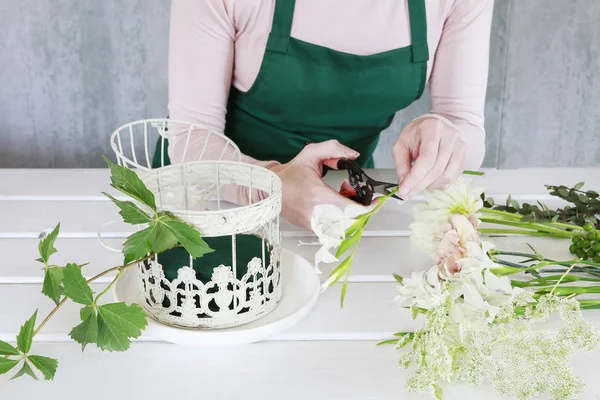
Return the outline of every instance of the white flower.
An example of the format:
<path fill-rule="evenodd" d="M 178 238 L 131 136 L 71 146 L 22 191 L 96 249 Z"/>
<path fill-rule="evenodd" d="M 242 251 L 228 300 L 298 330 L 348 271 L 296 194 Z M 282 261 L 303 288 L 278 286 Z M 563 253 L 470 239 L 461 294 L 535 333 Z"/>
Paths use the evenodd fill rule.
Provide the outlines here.
<path fill-rule="evenodd" d="M 311 227 L 314 233 L 318 236 L 319 242 L 322 246 L 317 252 L 315 256 L 315 265 L 318 270 L 318 265 L 322 262 L 327 263 L 331 263 L 339 261 L 336 257 L 329 252 L 332 249 L 338 248 L 345 238 L 347 229 L 351 227 L 355 221 L 355 218 L 369 211 L 365 208 L 355 204 L 348 205 L 344 210 L 332 205 L 324 204 L 315 206 L 311 220 Z"/>
<path fill-rule="evenodd" d="M 425 192 L 425 201 L 414 206 L 415 219 L 411 227 L 412 231 L 411 238 L 415 247 L 425 251 L 429 251 L 434 250 L 439 240 L 437 236 L 445 230 L 444 227 L 450 220 L 453 215 L 462 215 L 467 217 L 471 222 L 473 226 L 478 226 L 477 213 L 483 206 L 483 202 L 480 197 L 483 190 L 480 188 L 474 187 L 471 180 L 461 178 L 452 183 L 446 190 L 431 190 Z"/>
<path fill-rule="evenodd" d="M 404 278 L 401 284 L 397 288 L 398 294 L 394 301 L 401 307 L 409 307 L 413 305 L 423 309 L 429 310 L 444 303 L 448 294 L 441 283 L 438 274 L 438 270 L 437 266 L 433 266 L 427 271 L 413 271 L 410 277 Z"/>

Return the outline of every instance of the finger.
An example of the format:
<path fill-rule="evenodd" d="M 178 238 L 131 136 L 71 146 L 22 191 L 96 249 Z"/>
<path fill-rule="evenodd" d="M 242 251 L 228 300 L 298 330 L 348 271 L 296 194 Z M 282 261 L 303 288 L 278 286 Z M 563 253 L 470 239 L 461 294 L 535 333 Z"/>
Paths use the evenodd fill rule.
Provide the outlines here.
<path fill-rule="evenodd" d="M 464 146 L 455 151 L 449 161 L 445 171 L 436 181 L 432 183 L 429 187 L 433 189 L 445 189 L 449 184 L 453 182 L 461 175 L 466 163 L 466 150 Z"/>
<path fill-rule="evenodd" d="M 410 132 L 403 132 L 398 139 L 394 145 L 392 149 L 392 155 L 394 162 L 398 179 L 399 185 L 407 175 L 411 169 L 412 160 L 412 156 L 410 150 L 409 143 L 411 139 L 409 136 L 413 134 Z"/>
<path fill-rule="evenodd" d="M 342 184 L 339 192 L 342 196 L 347 197 L 356 196 L 356 191 L 352 187 L 348 181 L 344 181 Z"/>
<path fill-rule="evenodd" d="M 343 145 L 336 140 L 330 140 L 323 142 L 310 144 L 304 147 L 304 148 L 297 157 L 304 161 L 321 162 L 332 159 L 341 158 L 349 158 L 354 159 L 358 157 L 359 153 L 348 147 Z"/>
<path fill-rule="evenodd" d="M 336 158 L 332 159 L 326 160 L 322 163 L 325 165 L 335 170 L 339 169 L 338 168 L 338 163 L 340 159 L 341 158 Z"/>
<path fill-rule="evenodd" d="M 412 188 L 407 197 L 414 197 L 422 191 L 427 188 L 443 175 L 449 163 L 455 148 L 455 141 L 453 137 L 448 139 L 442 139 L 439 143 L 438 153 L 435 164 L 420 182 L 419 182 Z"/>
<path fill-rule="evenodd" d="M 323 204 L 331 204 L 343 210 L 349 205 L 354 205 L 359 204 L 343 196 L 330 187 L 326 187 L 320 198 L 320 202 Z"/>
<path fill-rule="evenodd" d="M 402 181 L 399 188 L 398 196 L 405 199 L 409 198 L 410 194 L 421 182 L 436 164 L 440 143 L 440 136 L 437 132 L 422 138 L 421 141 L 418 152 L 418 156 L 406 177 Z"/>

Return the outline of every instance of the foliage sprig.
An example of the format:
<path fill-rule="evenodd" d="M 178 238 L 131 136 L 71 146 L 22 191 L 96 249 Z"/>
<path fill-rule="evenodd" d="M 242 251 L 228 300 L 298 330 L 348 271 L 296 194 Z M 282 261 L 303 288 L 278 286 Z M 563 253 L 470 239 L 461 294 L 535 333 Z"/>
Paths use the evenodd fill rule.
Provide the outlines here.
<path fill-rule="evenodd" d="M 183 247 L 194 259 L 212 251 L 196 229 L 179 220 L 172 213 L 158 210 L 154 195 L 144 184 L 135 172 L 113 163 L 105 158 L 111 172 L 111 186 L 135 201 L 121 201 L 107 193 L 103 193 L 116 204 L 125 223 L 148 226 L 127 237 L 123 249 L 124 261 L 122 265 L 111 267 L 89 279 L 85 279 L 82 270 L 87 264 L 68 263 L 64 266 L 52 264 L 49 258 L 57 252 L 55 243 L 59 235 L 60 223 L 39 242 L 38 250 L 40 257 L 36 260 L 43 264 L 44 276 L 42 292 L 55 303 L 55 307 L 36 328 L 37 310 L 22 326 L 16 338 L 16 346 L 0 340 L 0 375 L 5 374 L 21 365 L 20 369 L 11 379 L 27 375 L 38 380 L 34 368 L 42 374 L 45 380 L 54 380 L 59 362 L 53 358 L 30 354 L 34 338 L 45 325 L 68 300 L 81 305 L 79 312 L 81 322 L 70 331 L 69 336 L 84 348 L 91 343 L 104 351 L 126 351 L 130 346 L 131 340 L 139 337 L 147 326 L 147 317 L 140 305 L 118 302 L 101 304 L 100 300 L 123 274 L 124 270 L 151 258 L 160 253 L 176 247 Z M 89 284 L 99 278 L 116 271 L 116 275 L 110 284 L 98 294 Z"/>

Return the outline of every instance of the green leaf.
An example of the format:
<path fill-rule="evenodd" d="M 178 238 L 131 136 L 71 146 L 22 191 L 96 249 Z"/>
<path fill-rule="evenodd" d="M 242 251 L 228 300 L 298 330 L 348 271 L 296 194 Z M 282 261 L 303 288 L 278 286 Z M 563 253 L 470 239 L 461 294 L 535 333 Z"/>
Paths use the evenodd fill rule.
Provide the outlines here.
<path fill-rule="evenodd" d="M 64 294 L 72 300 L 77 303 L 85 305 L 89 305 L 93 304 L 93 292 L 83 276 L 79 265 L 71 263 L 65 267 L 63 282 L 64 288 Z"/>
<path fill-rule="evenodd" d="M 62 287 L 61 285 L 63 277 L 63 270 L 59 267 L 45 267 L 45 275 L 42 288 L 42 293 L 54 301 L 58 306 L 62 293 Z"/>
<path fill-rule="evenodd" d="M 569 192 L 566 188 L 560 187 L 559 187 L 557 191 L 558 191 L 559 195 L 563 197 L 567 197 L 569 196 Z"/>
<path fill-rule="evenodd" d="M 25 359 L 23 366 L 20 371 L 11 378 L 11 380 L 18 378 L 26 374 L 30 376 L 36 380 L 38 380 L 38 379 L 26 360 Z"/>
<path fill-rule="evenodd" d="M 21 328 L 19 333 L 17 337 L 17 345 L 23 354 L 27 354 L 30 350 L 32 344 L 34 328 L 37 315 L 37 309 L 31 318 L 25 322 Z"/>
<path fill-rule="evenodd" d="M 518 201 L 517 201 L 513 199 L 510 203 L 514 208 L 519 209 L 520 205 L 519 205 Z"/>
<path fill-rule="evenodd" d="M 35 355 L 31 355 L 33 356 L 28 356 L 28 360 L 44 375 L 44 380 L 53 380 L 54 376 L 55 376 L 58 365 L 58 361 L 55 359 L 47 357 Z"/>
<path fill-rule="evenodd" d="M 341 308 L 343 308 L 347 289 L 347 285 L 350 272 L 350 268 L 348 268 L 345 279 L 343 283 L 341 292 L 340 303 Z"/>
<path fill-rule="evenodd" d="M 161 222 L 156 223 L 156 232 L 153 244 L 152 245 L 152 251 L 157 254 L 174 247 L 179 242 L 176 236 Z"/>
<path fill-rule="evenodd" d="M 201 237 L 200 233 L 192 227 L 182 222 L 171 220 L 166 220 L 164 223 L 190 255 L 195 258 L 214 251 L 208 245 Z"/>
<path fill-rule="evenodd" d="M 506 202 L 506 207 L 509 207 L 511 204 L 512 198 L 510 194 L 509 194 L 507 199 Z"/>
<path fill-rule="evenodd" d="M 103 157 L 111 171 L 111 186 L 116 189 L 148 206 L 153 210 L 156 211 L 155 196 L 144 184 L 134 171 L 131 170 L 113 163 L 107 158 L 103 156 Z"/>
<path fill-rule="evenodd" d="M 98 316 L 98 339 L 97 344 L 100 349 L 106 351 L 126 351 L 129 347 L 131 342 L 126 336 L 120 333 L 113 327 L 106 322 L 100 314 Z"/>
<path fill-rule="evenodd" d="M 147 318 L 145 313 L 139 305 L 135 304 L 128 305 L 123 302 L 113 303 L 103 305 L 98 308 L 99 315 L 103 318 L 104 322 L 119 333 L 129 338 L 138 338 L 147 325 Z"/>
<path fill-rule="evenodd" d="M 363 218 L 359 218 L 346 230 L 345 234 L 347 238 L 348 237 L 355 235 L 359 230 L 365 226 L 368 219 Z"/>
<path fill-rule="evenodd" d="M 106 192 L 101 192 L 106 196 L 112 200 L 120 209 L 119 213 L 122 217 L 124 222 L 135 225 L 148 223 L 151 219 L 151 217 L 134 203 L 130 201 L 122 201 L 115 198 Z"/>
<path fill-rule="evenodd" d="M 377 346 L 389 345 L 392 344 L 396 345 L 398 343 L 399 339 L 389 339 L 391 340 L 386 340 L 378 343 Z"/>
<path fill-rule="evenodd" d="M 575 190 L 579 190 L 580 189 L 584 186 L 585 182 L 581 182 L 577 183 L 574 187 Z"/>
<path fill-rule="evenodd" d="M 19 360 L 12 360 L 7 358 L 1 357 L 0 360 L 0 375 L 8 372 L 13 368 L 19 363 Z"/>
<path fill-rule="evenodd" d="M 72 329 L 69 335 L 74 341 L 82 345 L 82 351 L 84 351 L 86 345 L 92 343 L 97 343 L 98 339 L 98 323 L 96 315 L 92 313 L 93 314 L 89 314 L 83 322 Z"/>
<path fill-rule="evenodd" d="M 20 354 L 18 350 L 14 347 L 8 343 L 0 340 L 0 355 L 18 355 Z"/>
<path fill-rule="evenodd" d="M 330 286 L 336 283 L 346 272 L 346 270 L 350 268 L 353 260 L 354 254 L 351 254 L 339 264 L 330 275 L 326 281 L 322 285 L 322 287 L 325 288 Z"/>
<path fill-rule="evenodd" d="M 578 197 L 579 201 L 580 201 L 585 204 L 588 204 L 589 202 L 589 198 L 586 196 L 582 194 L 579 194 Z"/>
<path fill-rule="evenodd" d="M 340 245 L 336 253 L 335 258 L 339 258 L 354 246 L 360 240 L 362 236 L 362 232 L 358 232 L 351 236 L 346 238 Z"/>
<path fill-rule="evenodd" d="M 80 310 L 80 317 L 82 321 L 84 321 L 91 315 L 96 315 L 94 311 L 94 307 L 93 305 L 89 305 L 84 307 Z"/>
<path fill-rule="evenodd" d="M 37 259 L 41 262 L 47 264 L 51 255 L 57 252 L 56 248 L 54 248 L 54 244 L 58 236 L 60 228 L 60 222 L 49 235 L 47 235 L 44 239 L 40 241 L 38 246 L 39 252 L 41 259 Z"/>
<path fill-rule="evenodd" d="M 135 233 L 129 236 L 123 246 L 123 252 L 125 256 L 125 263 L 129 263 L 133 261 L 144 257 L 152 251 L 152 245 L 154 242 L 156 234 L 156 225 L 154 224 L 149 227 Z"/>
<path fill-rule="evenodd" d="M 394 273 L 392 274 L 396 281 L 401 284 L 403 283 L 403 277 Z"/>

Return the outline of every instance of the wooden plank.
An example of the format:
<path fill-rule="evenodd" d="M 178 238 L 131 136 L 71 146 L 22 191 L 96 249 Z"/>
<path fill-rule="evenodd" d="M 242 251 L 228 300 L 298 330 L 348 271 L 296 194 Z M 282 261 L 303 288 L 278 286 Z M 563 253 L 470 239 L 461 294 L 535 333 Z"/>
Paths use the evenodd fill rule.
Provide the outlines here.
<path fill-rule="evenodd" d="M 116 237 L 123 238 L 135 232 L 135 227 L 123 223 L 115 205 L 109 202 L 97 201 L 4 201 L 0 210 L 0 217 L 3 222 L 0 226 L 0 238 L 38 238 L 41 232 L 52 230 L 59 221 L 61 225 L 61 237 L 70 238 L 95 238 L 101 229 L 103 237 Z M 365 236 L 409 236 L 409 226 L 413 220 L 413 210 L 414 202 L 403 204 L 393 201 L 388 201 L 373 218 L 365 230 Z M 312 232 L 281 220 L 281 231 L 285 237 L 308 237 L 313 236 Z M 550 208 L 557 206 L 561 203 L 554 201 L 545 201 Z"/>
<path fill-rule="evenodd" d="M 408 372 L 397 367 L 398 353 L 390 347 L 376 347 L 373 341 L 327 342 L 267 342 L 229 348 L 195 348 L 153 343 L 134 343 L 126 354 L 102 352 L 89 346 L 82 355 L 80 346 L 74 343 L 35 344 L 33 349 L 37 353 L 59 359 L 60 365 L 54 382 L 47 384 L 35 384 L 27 377 L 8 382 L 11 374 L 0 376 L 3 398 L 24 400 L 45 397 L 50 399 L 73 398 L 79 393 L 85 393 L 86 400 L 131 399 L 162 400 L 166 398 L 189 399 L 200 397 L 212 399 L 289 400 L 397 400 L 431 400 L 430 394 L 407 393 L 403 388 Z M 600 382 L 596 377 L 600 364 L 600 352 L 578 354 L 574 358 L 574 372 L 585 379 L 587 386 L 582 394 L 581 399 L 595 399 L 600 390 Z M 449 400 L 472 399 L 501 400 L 506 398 L 494 394 L 489 386 L 473 387 L 462 384 L 444 385 L 444 398 Z M 98 387 L 98 382 L 111 382 L 102 386 L 102 390 L 89 390 Z"/>
<path fill-rule="evenodd" d="M 430 256 L 411 247 L 409 237 L 383 237 L 377 238 L 367 237 L 362 240 L 355 257 L 350 278 L 350 282 L 393 282 L 392 273 L 407 274 L 414 270 L 426 268 L 430 265 Z M 43 272 L 39 263 L 34 260 L 37 256 L 37 239 L 0 239 L 0 283 L 41 283 L 43 279 Z M 108 268 L 118 265 L 122 262 L 122 256 L 104 249 L 95 238 L 87 239 L 62 238 L 55 243 L 58 251 L 52 258 L 53 262 L 62 265 L 68 262 L 91 263 L 83 269 L 87 277 L 91 277 Z M 527 242 L 547 257 L 562 260 L 567 260 L 572 258 L 568 251 L 568 243 L 562 240 L 543 238 L 525 238 L 508 237 L 491 239 L 498 249 L 506 251 L 530 252 Z M 315 253 L 320 246 L 299 245 L 300 238 L 286 238 L 283 243 L 285 248 L 313 262 Z M 324 264 L 319 267 L 323 272 L 320 279 L 324 280 L 337 264 Z M 122 243 L 122 239 L 108 239 L 109 245 L 117 247 Z M 108 276 L 100 282 L 107 282 L 112 278 Z"/>
<path fill-rule="evenodd" d="M 4 200 L 18 197 L 31 200 L 48 198 L 61 199 L 99 199 L 106 201 L 99 192 L 110 190 L 108 169 L 0 169 L 0 181 L 2 185 L 0 200 Z M 489 194 L 504 195 L 511 193 L 517 195 L 542 195 L 547 193 L 544 184 L 556 184 L 573 185 L 580 181 L 585 181 L 589 186 L 598 188 L 600 184 L 600 168 L 525 168 L 521 169 L 481 169 L 487 174 L 483 177 L 475 177 L 476 181 L 488 189 Z M 392 182 L 396 179 L 394 170 L 389 169 L 366 170 L 373 178 Z M 342 172 L 332 171 L 327 174 L 325 180 L 333 186 L 338 187 L 347 176 Z"/>

